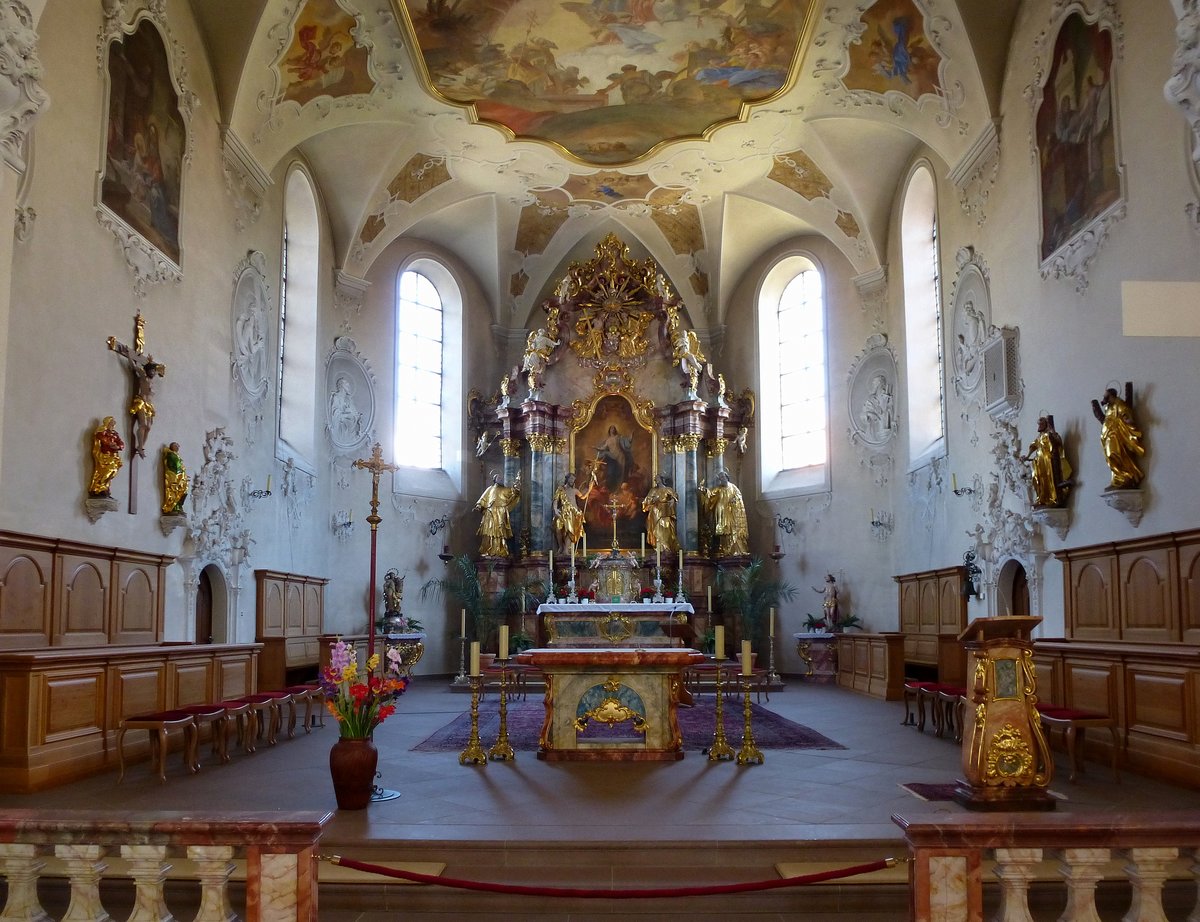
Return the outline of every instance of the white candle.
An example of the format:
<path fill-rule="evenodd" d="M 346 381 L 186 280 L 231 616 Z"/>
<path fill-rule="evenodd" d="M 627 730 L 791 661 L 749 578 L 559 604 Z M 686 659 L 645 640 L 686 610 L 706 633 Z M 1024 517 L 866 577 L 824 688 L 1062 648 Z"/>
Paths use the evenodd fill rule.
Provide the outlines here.
<path fill-rule="evenodd" d="M 752 675 L 752 663 L 751 642 L 748 640 L 743 640 L 741 644 L 741 675 L 748 676 Z"/>
<path fill-rule="evenodd" d="M 268 474 L 266 486 L 266 492 L 270 493 L 272 481 L 272 477 L 271 474 Z"/>
<path fill-rule="evenodd" d="M 480 645 L 478 641 L 472 641 L 470 645 L 470 675 L 477 678 L 480 674 Z"/>
<path fill-rule="evenodd" d="M 552 549 L 549 552 L 548 567 L 550 576 L 552 582 L 553 577 L 554 557 L 554 553 Z"/>
<path fill-rule="evenodd" d="M 680 549 L 679 554 L 679 569 L 680 573 L 682 573 L 684 562 L 684 553 L 682 549 Z"/>
<path fill-rule="evenodd" d="M 661 548 L 656 546 L 656 567 L 661 570 Z"/>
<path fill-rule="evenodd" d="M 769 620 L 768 624 L 769 628 L 769 637 L 773 638 L 775 633 L 775 615 L 776 611 L 773 606 L 769 611 Z"/>
<path fill-rule="evenodd" d="M 460 610 L 460 637 L 466 637 L 466 613 L 465 608 Z"/>
<path fill-rule="evenodd" d="M 952 473 L 952 491 L 957 491 L 958 487 L 957 486 L 957 480 L 956 473 Z"/>
<path fill-rule="evenodd" d="M 587 542 L 586 533 L 584 533 L 582 537 L 582 552 L 585 559 L 586 559 L 588 551 L 587 550 Z"/>
<path fill-rule="evenodd" d="M 707 588 L 707 609 L 710 615 L 713 610 L 712 597 L 712 588 L 710 584 Z"/>
<path fill-rule="evenodd" d="M 641 532 L 641 540 L 640 557 L 644 558 L 645 554 L 645 532 Z"/>
<path fill-rule="evenodd" d="M 714 653 L 715 659 L 719 661 L 724 660 L 725 656 L 725 634 L 723 625 L 717 625 L 714 629 Z"/>
<path fill-rule="evenodd" d="M 508 625 L 499 625 L 498 659 L 505 660 L 508 658 L 509 646 L 509 629 Z"/>
<path fill-rule="evenodd" d="M 521 600 L 520 610 L 522 614 L 526 614 L 526 594 L 524 589 L 522 589 L 520 598 Z"/>
<path fill-rule="evenodd" d="M 572 577 L 574 572 L 575 566 L 575 547 L 572 543 L 571 552 L 571 563 Z"/>

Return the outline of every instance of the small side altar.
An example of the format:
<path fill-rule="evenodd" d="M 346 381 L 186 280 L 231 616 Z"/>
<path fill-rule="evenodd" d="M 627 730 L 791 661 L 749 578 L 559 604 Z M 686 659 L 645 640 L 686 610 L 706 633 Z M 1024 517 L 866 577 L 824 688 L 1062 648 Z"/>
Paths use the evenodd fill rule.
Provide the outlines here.
<path fill-rule="evenodd" d="M 797 654 L 806 667 L 806 672 L 800 676 L 805 682 L 820 684 L 836 684 L 838 666 L 837 653 L 837 639 L 835 633 L 820 631 L 794 633 Z"/>
<path fill-rule="evenodd" d="M 546 676 L 545 718 L 539 740 L 538 759 L 552 761 L 672 761 L 684 758 L 677 716 L 682 669 L 705 661 L 704 655 L 695 650 L 683 648 L 644 649 L 628 647 L 590 648 L 543 648 L 524 651 L 515 660 L 538 668 Z"/>
<path fill-rule="evenodd" d="M 658 602 L 644 603 L 619 603 L 545 603 L 539 606 L 538 615 L 545 626 L 548 647 L 634 646 L 647 647 L 675 647 L 691 645 L 695 633 L 689 619 L 695 612 L 691 603 Z"/>

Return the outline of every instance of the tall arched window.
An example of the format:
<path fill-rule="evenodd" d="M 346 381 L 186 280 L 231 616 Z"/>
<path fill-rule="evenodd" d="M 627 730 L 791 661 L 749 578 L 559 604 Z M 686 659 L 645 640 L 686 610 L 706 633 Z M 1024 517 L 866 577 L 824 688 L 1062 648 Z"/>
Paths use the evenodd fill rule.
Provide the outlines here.
<path fill-rule="evenodd" d="M 761 410 L 759 414 L 762 492 L 767 497 L 829 488 L 828 461 L 828 403 L 826 313 L 822 272 L 810 258 L 796 254 L 780 261 L 766 274 L 758 299 Z"/>
<path fill-rule="evenodd" d="M 910 467 L 915 468 L 944 451 L 944 416 L 943 361 L 941 333 L 941 286 L 936 193 L 933 176 L 927 165 L 921 164 L 913 171 L 905 191 L 901 215 L 901 252 L 903 276 L 907 377 L 907 413 Z"/>
<path fill-rule="evenodd" d="M 394 450 L 396 463 L 404 469 L 394 480 L 396 491 L 437 496 L 455 495 L 461 488 L 462 424 L 462 292 L 446 266 L 436 259 L 421 256 L 401 268 L 397 274 L 395 296 L 396 340 L 394 426 Z"/>
<path fill-rule="evenodd" d="M 289 173 L 285 189 L 282 257 L 277 395 L 278 407 L 278 456 L 283 460 L 292 458 L 311 473 L 315 450 L 315 428 L 317 365 L 316 345 L 320 240 L 317 202 L 311 185 L 303 170 L 294 169 Z"/>

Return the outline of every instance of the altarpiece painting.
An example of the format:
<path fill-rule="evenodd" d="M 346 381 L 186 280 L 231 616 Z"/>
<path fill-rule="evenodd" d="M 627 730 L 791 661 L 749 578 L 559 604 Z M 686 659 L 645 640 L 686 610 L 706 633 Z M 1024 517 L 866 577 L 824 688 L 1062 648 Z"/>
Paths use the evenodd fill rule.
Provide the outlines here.
<path fill-rule="evenodd" d="M 147 241 L 176 266 L 180 265 L 180 214 L 182 171 L 187 145 L 186 129 L 162 34 L 149 19 L 141 19 L 132 32 L 109 44 L 107 65 L 109 90 L 104 164 L 99 193 L 99 204 Z"/>
<path fill-rule="evenodd" d="M 654 433 L 644 428 L 636 419 L 633 406 L 621 395 L 609 394 L 596 400 L 590 420 L 573 434 L 571 451 L 578 489 L 586 497 L 579 502 L 584 511 L 585 529 L 589 548 L 599 551 L 612 546 L 614 515 L 616 522 L 616 539 L 622 548 L 638 547 L 646 528 L 646 515 L 642 508 L 642 501 L 652 485 L 656 471 Z"/>
<path fill-rule="evenodd" d="M 1057 33 L 1051 66 L 1042 89 L 1042 99 L 1036 115 L 1036 139 L 1039 162 L 1041 202 L 1041 236 L 1040 257 L 1043 264 L 1093 223 L 1123 199 L 1121 169 L 1117 150 L 1116 103 L 1113 81 L 1114 43 L 1112 30 L 1100 22 L 1089 23 L 1078 10 L 1067 16 Z"/>

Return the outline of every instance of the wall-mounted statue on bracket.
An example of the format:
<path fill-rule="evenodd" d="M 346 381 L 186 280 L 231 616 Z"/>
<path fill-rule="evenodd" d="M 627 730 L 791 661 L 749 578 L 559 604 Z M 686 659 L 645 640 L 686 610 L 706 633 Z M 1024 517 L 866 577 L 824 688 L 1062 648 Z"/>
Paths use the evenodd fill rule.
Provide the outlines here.
<path fill-rule="evenodd" d="M 731 482 L 727 473 L 723 470 L 718 472 L 715 486 L 709 489 L 702 480 L 698 486 L 703 510 L 709 516 L 717 543 L 716 556 L 721 557 L 748 555 L 748 524 L 743 497 L 738 487 Z"/>
<path fill-rule="evenodd" d="M 1071 489 L 1073 472 L 1065 453 L 1062 439 L 1055 429 L 1053 415 L 1045 415 L 1038 418 L 1038 434 L 1021 460 L 1032 463 L 1030 478 L 1033 495 L 1034 508 L 1061 508 L 1065 506 Z"/>
<path fill-rule="evenodd" d="M 477 533 L 481 538 L 481 554 L 486 557 L 509 557 L 507 541 L 513 536 L 510 520 L 510 512 L 519 502 L 521 491 L 521 480 L 519 474 L 511 487 L 504 485 L 498 472 L 492 472 L 492 482 L 476 502 L 475 507 L 483 513 Z"/>
<path fill-rule="evenodd" d="M 648 542 L 661 553 L 675 553 L 679 548 L 677 529 L 677 516 L 678 496 L 675 491 L 668 486 L 665 476 L 660 474 L 655 477 L 654 485 L 642 501 L 642 509 L 647 515 L 646 525 Z"/>
<path fill-rule="evenodd" d="M 121 453 L 126 445 L 116 429 L 114 416 L 106 416 L 93 433 L 92 444 L 93 471 L 88 488 L 89 497 L 102 498 L 111 497 L 111 483 L 123 464 Z"/>
<path fill-rule="evenodd" d="M 1119 395 L 1117 389 L 1111 386 L 1107 388 L 1101 401 L 1092 400 L 1093 413 L 1101 423 L 1101 438 L 1105 459 L 1111 474 L 1110 490 L 1136 489 L 1140 484 L 1144 476 L 1136 460 L 1146 452 L 1142 444 L 1142 433 L 1135 425 L 1133 413 L 1133 399 L 1132 382 L 1126 382 L 1124 399 Z"/>
<path fill-rule="evenodd" d="M 187 472 L 179 452 L 181 445 L 177 442 L 172 442 L 163 448 L 162 462 L 163 466 L 163 499 L 161 510 L 163 515 L 184 515 L 184 503 L 188 494 L 189 482 Z"/>

